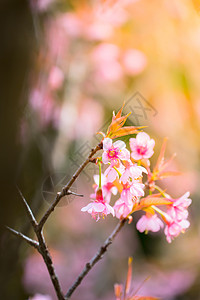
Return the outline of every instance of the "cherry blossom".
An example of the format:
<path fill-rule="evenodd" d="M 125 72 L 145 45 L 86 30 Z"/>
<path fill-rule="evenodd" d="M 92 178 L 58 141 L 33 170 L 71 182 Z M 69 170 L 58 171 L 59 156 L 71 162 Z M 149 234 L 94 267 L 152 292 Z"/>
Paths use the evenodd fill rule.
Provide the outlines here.
<path fill-rule="evenodd" d="M 188 220 L 184 219 L 180 221 L 180 222 L 172 220 L 166 226 L 164 232 L 166 236 L 167 241 L 170 243 L 174 237 L 177 237 L 180 233 L 184 233 L 186 229 L 190 226 L 190 222 Z"/>
<path fill-rule="evenodd" d="M 144 196 L 144 184 L 139 182 L 135 180 L 136 181 L 127 181 L 126 184 L 123 184 L 123 190 L 121 194 L 121 195 L 126 202 L 126 198 L 128 202 L 130 198 L 132 199 L 134 197 L 139 197 Z"/>
<path fill-rule="evenodd" d="M 107 164 L 109 161 L 113 165 L 117 163 L 119 159 L 124 160 L 126 160 L 130 158 L 130 154 L 129 152 L 126 148 L 126 144 L 122 141 L 119 140 L 115 142 L 112 145 L 112 139 L 108 138 L 105 138 L 103 142 L 103 147 L 104 153 L 103 151 L 102 159 L 103 163 Z"/>
<path fill-rule="evenodd" d="M 104 196 L 104 199 L 108 204 L 110 201 L 112 193 L 114 195 L 116 195 L 118 191 L 116 187 L 117 186 L 114 186 L 112 182 L 107 181 L 107 179 L 105 175 L 103 174 L 101 174 L 101 184 L 102 192 Z M 95 184 L 94 186 L 96 192 L 99 187 L 99 175 L 94 175 L 94 178 Z M 91 194 L 90 196 L 91 198 L 95 198 L 95 194 Z"/>
<path fill-rule="evenodd" d="M 113 216 L 114 218 L 115 214 L 114 209 L 107 203 L 104 201 L 103 196 L 102 189 L 98 189 L 96 192 L 96 200 L 90 203 L 86 206 L 81 209 L 81 211 L 86 212 L 87 212 L 92 215 L 92 217 L 98 221 L 100 218 L 100 216 L 104 217 L 111 213 Z"/>
<path fill-rule="evenodd" d="M 121 217 L 125 218 L 127 217 L 129 213 L 131 213 L 133 206 L 133 202 L 128 204 L 120 198 L 120 199 L 117 200 L 114 206 L 115 214 L 116 217 L 120 219 Z"/>
<path fill-rule="evenodd" d="M 101 156 L 96 158 L 95 162 L 99 165 L 99 175 L 94 175 L 95 185 L 95 194 L 91 194 L 92 202 L 82 208 L 82 211 L 87 211 L 94 219 L 99 220 L 100 216 L 104 217 L 111 214 L 119 219 L 129 219 L 129 223 L 133 219 L 132 214 L 141 210 L 146 212 L 138 221 L 136 227 L 140 232 L 148 231 L 157 232 L 166 225 L 164 231 L 166 238 L 169 243 L 182 232 L 183 233 L 189 227 L 190 223 L 187 219 L 188 215 L 188 207 L 191 203 L 190 195 L 188 191 L 182 196 L 176 199 L 171 198 L 165 191 L 157 185 L 156 181 L 166 177 L 179 175 L 178 172 L 167 171 L 163 173 L 163 170 L 168 162 L 164 162 L 164 156 L 166 145 L 166 138 L 165 138 L 155 167 L 152 172 L 149 158 L 153 155 L 155 142 L 146 132 L 138 132 L 139 128 L 133 127 L 123 127 L 129 115 L 122 116 L 123 105 L 116 115 L 113 111 L 113 117 L 106 133 L 100 132 L 104 137 L 102 141 L 103 147 L 103 152 Z M 126 149 L 126 144 L 122 140 L 112 141 L 113 139 L 128 135 L 138 133 L 136 138 L 129 138 L 131 153 Z M 113 208 L 110 204 L 112 194 L 116 196 L 119 192 L 119 198 L 115 202 Z M 110 164 L 102 175 L 102 164 Z M 143 184 L 143 173 L 147 174 L 147 181 Z M 159 209 L 160 206 L 165 206 L 164 210 Z M 158 217 L 158 213 L 162 217 L 163 221 Z M 155 193 L 155 188 L 160 193 Z M 161 173 L 163 177 L 157 175 Z M 108 48 L 108 54 L 111 49 Z"/>
<path fill-rule="evenodd" d="M 189 192 L 186 192 L 184 195 L 179 198 L 175 199 L 170 199 L 173 201 L 171 206 L 169 207 L 168 212 L 171 215 L 179 221 L 183 220 L 181 219 L 186 219 L 188 217 L 188 213 L 187 209 L 190 204 L 191 204 L 192 200 L 189 198 L 188 198 L 190 194 Z"/>
<path fill-rule="evenodd" d="M 136 165 L 138 164 L 134 164 L 130 161 L 126 161 L 125 166 L 126 164 L 126 168 L 121 177 L 121 181 L 125 184 L 130 177 L 133 180 L 138 178 L 141 177 L 143 172 L 147 174 L 147 171 L 144 167 L 140 166 Z"/>
<path fill-rule="evenodd" d="M 106 177 L 107 182 L 112 182 L 117 178 L 119 178 L 119 174 L 123 174 L 125 170 L 125 168 L 120 162 L 119 160 L 115 165 L 115 167 L 114 169 L 112 165 L 107 168 L 104 173 L 104 174 Z"/>
<path fill-rule="evenodd" d="M 144 132 L 141 132 L 137 134 L 136 138 L 130 138 L 130 147 L 132 151 L 131 156 L 134 160 L 146 159 L 150 158 L 153 154 L 154 153 L 153 149 L 155 144 L 155 142 L 152 138 L 151 140 L 148 134 Z"/>
<path fill-rule="evenodd" d="M 153 214 L 145 214 L 147 215 L 143 215 L 139 220 L 136 225 L 136 227 L 140 232 L 149 231 L 156 232 L 160 230 L 164 225 L 163 223 L 157 215 L 158 214 L 151 215 Z"/>

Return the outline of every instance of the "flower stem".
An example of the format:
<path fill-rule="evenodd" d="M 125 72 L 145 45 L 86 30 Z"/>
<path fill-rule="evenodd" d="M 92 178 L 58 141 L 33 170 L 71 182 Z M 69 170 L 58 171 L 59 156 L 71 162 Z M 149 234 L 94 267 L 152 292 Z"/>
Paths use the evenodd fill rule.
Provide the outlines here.
<path fill-rule="evenodd" d="M 99 188 L 101 188 L 101 162 L 98 162 L 99 168 Z"/>
<path fill-rule="evenodd" d="M 163 189 L 162 190 L 159 186 L 155 185 L 154 184 L 155 189 L 157 189 L 160 193 L 162 196 L 166 198 L 166 195 Z"/>

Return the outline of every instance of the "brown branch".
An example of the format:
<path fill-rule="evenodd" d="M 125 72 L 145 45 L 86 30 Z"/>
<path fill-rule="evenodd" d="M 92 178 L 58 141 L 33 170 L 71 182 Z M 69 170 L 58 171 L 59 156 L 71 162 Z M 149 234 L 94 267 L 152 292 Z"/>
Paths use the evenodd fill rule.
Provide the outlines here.
<path fill-rule="evenodd" d="M 20 232 L 17 231 L 7 226 L 5 226 L 7 230 L 13 234 L 14 235 L 20 238 L 25 241 L 30 245 L 37 249 L 39 252 L 39 243 L 36 241 L 26 236 Z"/>
<path fill-rule="evenodd" d="M 72 194 L 78 196 L 82 197 L 84 195 L 77 194 L 71 191 L 70 192 L 70 188 L 77 178 L 82 171 L 90 161 L 92 157 L 98 150 L 102 149 L 102 143 L 101 143 L 92 149 L 89 156 L 77 170 L 66 186 L 62 190 L 60 193 L 58 193 L 53 203 L 45 213 L 41 219 L 40 223 L 38 224 L 34 216 L 32 211 L 27 202 L 18 187 L 18 190 L 25 206 L 25 208 L 31 224 L 37 236 L 38 242 L 34 241 L 20 233 L 15 231 L 10 228 L 7 229 L 19 237 L 27 241 L 28 243 L 37 248 L 37 249 L 42 256 L 48 270 L 48 272 L 56 293 L 59 300 L 66 300 L 62 292 L 61 288 L 53 263 L 52 259 L 44 238 L 42 231 L 44 225 L 50 215 L 54 210 L 57 205 L 63 196 Z"/>
<path fill-rule="evenodd" d="M 83 197 L 85 195 L 81 194 L 78 194 L 74 192 L 70 191 L 69 191 L 65 194 L 70 195 L 74 195 L 79 197 Z"/>
<path fill-rule="evenodd" d="M 124 225 L 127 219 L 122 219 L 117 225 L 114 230 L 111 234 L 106 240 L 92 259 L 87 263 L 86 264 L 83 270 L 79 275 L 72 286 L 70 287 L 65 296 L 65 300 L 70 299 L 71 296 L 76 289 L 81 283 L 84 278 L 92 268 L 103 256 L 105 252 L 106 252 L 109 245 L 112 244 L 113 241 L 116 236 L 120 231 Z"/>
<path fill-rule="evenodd" d="M 23 234 L 12 229 L 8 227 L 6 228 L 14 234 L 27 242 L 31 245 L 35 247 L 42 256 L 48 270 L 50 278 L 54 287 L 56 293 L 59 300 L 65 300 L 64 296 L 61 289 L 59 282 L 52 260 L 51 256 L 46 244 L 41 228 L 39 228 L 38 224 L 34 216 L 32 211 L 27 202 L 18 187 L 18 190 L 22 199 L 28 216 L 31 224 L 36 234 L 38 241 L 38 242 L 33 240 L 28 237 L 24 236 Z"/>
<path fill-rule="evenodd" d="M 42 256 L 48 270 L 48 272 L 56 293 L 59 300 L 65 300 L 65 298 L 62 292 L 62 290 L 56 273 L 55 270 L 51 256 L 45 241 L 43 234 L 39 229 L 36 234 L 37 234 L 38 239 L 39 243 L 39 251 Z"/>
<path fill-rule="evenodd" d="M 38 224 L 34 216 L 32 211 L 27 202 L 22 193 L 18 187 L 17 185 L 17 187 L 18 191 L 23 201 L 25 208 L 31 224 L 34 230 L 35 231 L 36 231 Z"/>
<path fill-rule="evenodd" d="M 101 149 L 102 149 L 102 143 L 101 143 L 96 146 L 96 147 L 92 149 L 89 156 L 88 157 L 77 170 L 74 174 L 70 180 L 67 184 L 67 185 L 63 187 L 62 191 L 59 193 L 57 193 L 57 195 L 54 201 L 48 209 L 44 214 L 39 223 L 39 228 L 42 229 L 45 223 L 50 215 L 54 210 L 57 205 L 63 196 L 67 195 L 67 194 L 70 188 L 74 182 L 75 182 L 79 175 L 86 166 L 90 161 L 90 160 L 95 153 Z"/>

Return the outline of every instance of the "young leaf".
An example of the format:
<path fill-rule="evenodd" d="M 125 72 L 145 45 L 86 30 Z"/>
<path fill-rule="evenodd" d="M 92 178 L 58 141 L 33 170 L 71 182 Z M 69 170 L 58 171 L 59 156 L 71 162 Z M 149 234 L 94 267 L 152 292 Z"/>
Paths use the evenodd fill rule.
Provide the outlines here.
<path fill-rule="evenodd" d="M 153 196 L 148 196 L 144 198 L 141 199 L 139 204 L 135 207 L 134 211 L 140 210 L 148 207 L 154 205 L 169 205 L 173 202 L 169 200 L 169 199 L 161 197 L 155 197 L 152 195 Z"/>

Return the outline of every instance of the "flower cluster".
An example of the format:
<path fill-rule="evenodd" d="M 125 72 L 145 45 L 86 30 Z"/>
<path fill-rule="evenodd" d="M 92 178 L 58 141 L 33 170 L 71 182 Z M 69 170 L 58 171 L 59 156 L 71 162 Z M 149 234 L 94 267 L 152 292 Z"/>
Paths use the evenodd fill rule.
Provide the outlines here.
<path fill-rule="evenodd" d="M 128 115 L 121 117 L 122 108 L 115 117 L 114 115 L 111 124 L 108 129 L 107 134 L 103 134 L 102 146 L 103 150 L 102 156 L 97 158 L 96 162 L 99 166 L 99 175 L 94 176 L 95 183 L 94 187 L 95 193 L 91 195 L 92 201 L 86 206 L 81 211 L 90 213 L 94 219 L 99 220 L 99 218 L 111 214 L 119 219 L 127 218 L 131 222 L 133 213 L 140 210 L 144 211 L 145 213 L 136 224 L 136 228 L 141 232 L 147 232 L 149 231 L 156 232 L 165 226 L 164 232 L 167 240 L 170 243 L 172 239 L 188 228 L 190 224 L 187 219 L 188 215 L 188 207 L 191 203 L 188 192 L 178 199 L 174 199 L 163 191 L 160 187 L 156 185 L 156 181 L 171 176 L 176 175 L 179 173 L 165 170 L 169 163 L 165 161 L 164 156 L 166 144 L 166 139 L 165 139 L 156 164 L 152 172 L 150 165 L 150 159 L 154 152 L 155 140 L 150 138 L 148 134 L 142 131 L 138 132 L 138 128 L 132 127 L 122 127 L 127 119 Z M 113 139 L 133 133 L 137 133 L 136 137 L 129 140 L 130 148 L 131 152 L 126 148 L 126 144 L 120 140 L 113 142 Z M 112 194 L 115 195 L 119 194 L 119 198 L 114 203 L 113 208 L 110 204 Z M 109 165 L 102 175 L 101 168 L 102 164 Z M 144 185 L 143 181 L 143 173 L 147 179 Z M 164 210 L 159 207 L 164 206 Z"/>

